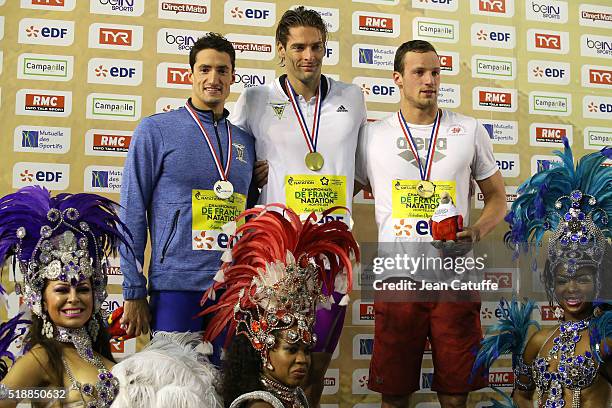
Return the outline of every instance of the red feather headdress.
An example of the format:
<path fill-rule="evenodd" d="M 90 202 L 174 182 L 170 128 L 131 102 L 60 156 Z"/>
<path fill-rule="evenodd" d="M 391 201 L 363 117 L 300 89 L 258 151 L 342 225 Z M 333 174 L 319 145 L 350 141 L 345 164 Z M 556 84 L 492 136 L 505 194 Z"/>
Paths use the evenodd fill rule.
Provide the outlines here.
<path fill-rule="evenodd" d="M 210 341 L 218 336 L 229 323 L 229 333 L 245 333 L 249 338 L 254 348 L 261 352 L 264 365 L 267 361 L 268 350 L 274 347 L 275 339 L 272 332 L 276 330 L 290 329 L 287 336 L 290 342 L 302 341 L 308 344 L 317 342 L 312 330 L 317 304 L 325 299 L 321 294 L 322 285 L 330 295 L 334 289 L 345 294 L 352 288 L 352 261 L 359 262 L 359 248 L 347 225 L 343 221 L 318 222 L 338 207 L 331 208 L 318 216 L 312 212 L 303 223 L 294 211 L 281 204 L 271 204 L 263 208 L 253 208 L 242 213 L 236 221 L 252 217 L 233 234 L 240 237 L 231 251 L 231 260 L 224 254 L 225 262 L 215 277 L 215 282 L 202 298 L 202 305 L 208 299 L 214 299 L 216 289 L 225 289 L 216 304 L 202 311 L 200 315 L 216 312 L 204 332 L 204 339 Z M 348 304 L 348 295 L 345 295 L 339 304 Z"/>

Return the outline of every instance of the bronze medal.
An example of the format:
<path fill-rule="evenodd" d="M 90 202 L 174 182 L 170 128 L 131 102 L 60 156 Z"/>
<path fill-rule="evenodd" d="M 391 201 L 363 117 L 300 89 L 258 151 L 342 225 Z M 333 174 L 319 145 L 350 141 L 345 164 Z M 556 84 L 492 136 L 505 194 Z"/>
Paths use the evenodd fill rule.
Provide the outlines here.
<path fill-rule="evenodd" d="M 313 171 L 318 171 L 323 167 L 324 163 L 324 159 L 322 155 L 318 152 L 309 152 L 305 157 L 305 163 L 308 168 Z"/>
<path fill-rule="evenodd" d="M 425 198 L 430 198 L 434 195 L 435 191 L 435 185 L 431 181 L 425 180 L 423 180 L 418 183 L 417 188 L 417 193 L 420 197 Z"/>

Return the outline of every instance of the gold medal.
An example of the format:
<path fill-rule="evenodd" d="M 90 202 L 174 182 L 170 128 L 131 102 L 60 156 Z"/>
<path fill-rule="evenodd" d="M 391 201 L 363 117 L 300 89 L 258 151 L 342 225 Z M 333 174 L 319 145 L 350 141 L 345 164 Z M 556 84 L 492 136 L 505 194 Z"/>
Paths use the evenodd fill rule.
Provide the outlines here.
<path fill-rule="evenodd" d="M 324 163 L 324 159 L 322 155 L 318 152 L 309 152 L 305 157 L 305 163 L 308 168 L 313 171 L 318 171 L 322 168 Z"/>
<path fill-rule="evenodd" d="M 425 198 L 430 198 L 434 195 L 435 189 L 435 185 L 431 181 L 425 180 L 423 180 L 418 183 L 417 188 L 417 193 L 420 197 Z"/>

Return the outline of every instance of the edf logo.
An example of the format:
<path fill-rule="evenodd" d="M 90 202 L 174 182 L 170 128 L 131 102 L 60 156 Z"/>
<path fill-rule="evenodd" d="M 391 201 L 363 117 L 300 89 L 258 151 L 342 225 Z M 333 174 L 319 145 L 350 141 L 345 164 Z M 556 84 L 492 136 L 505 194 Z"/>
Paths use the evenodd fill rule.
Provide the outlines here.
<path fill-rule="evenodd" d="M 503 171 L 503 170 L 510 171 L 514 169 L 515 164 L 513 161 L 503 160 L 496 160 L 499 169 Z"/>
<path fill-rule="evenodd" d="M 382 85 L 373 85 L 371 89 L 372 94 L 376 95 L 385 96 L 391 96 L 395 93 L 395 88 L 393 87 Z"/>
<path fill-rule="evenodd" d="M 230 12 L 232 17 L 240 19 L 244 18 L 251 19 L 255 19 L 262 20 L 266 19 L 270 17 L 270 10 L 263 10 L 252 8 L 247 8 L 243 10 L 238 6 L 233 8 Z"/>
<path fill-rule="evenodd" d="M 131 78 L 135 76 L 136 74 L 136 70 L 135 68 L 131 68 L 112 66 L 109 71 L 111 77 L 127 78 Z"/>
<path fill-rule="evenodd" d="M 53 182 L 57 183 L 61 181 L 63 177 L 63 173 L 60 171 L 37 171 L 34 176 L 35 180 L 38 182 L 45 182 L 49 183 Z"/>

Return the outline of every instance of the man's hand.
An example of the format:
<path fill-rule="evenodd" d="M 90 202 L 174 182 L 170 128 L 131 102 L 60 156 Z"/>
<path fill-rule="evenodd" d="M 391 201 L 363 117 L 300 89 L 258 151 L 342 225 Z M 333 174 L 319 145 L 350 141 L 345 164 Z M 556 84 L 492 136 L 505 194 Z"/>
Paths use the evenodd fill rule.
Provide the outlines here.
<path fill-rule="evenodd" d="M 124 312 L 120 322 L 122 328 L 126 331 L 128 336 L 140 336 L 141 334 L 145 334 L 149 332 L 149 323 L 151 319 L 151 316 L 148 303 L 146 298 L 141 299 L 125 300 L 124 303 Z"/>
<path fill-rule="evenodd" d="M 467 227 L 456 235 L 457 239 L 456 241 L 432 241 L 431 244 L 440 251 L 442 257 L 461 257 L 468 253 L 472 249 L 474 244 L 480 241 L 480 231 L 478 227 L 470 226 L 472 227 Z"/>
<path fill-rule="evenodd" d="M 268 178 L 268 174 L 269 168 L 267 160 L 259 160 L 261 161 L 256 161 L 253 174 L 257 188 L 261 188 L 267 184 Z"/>

